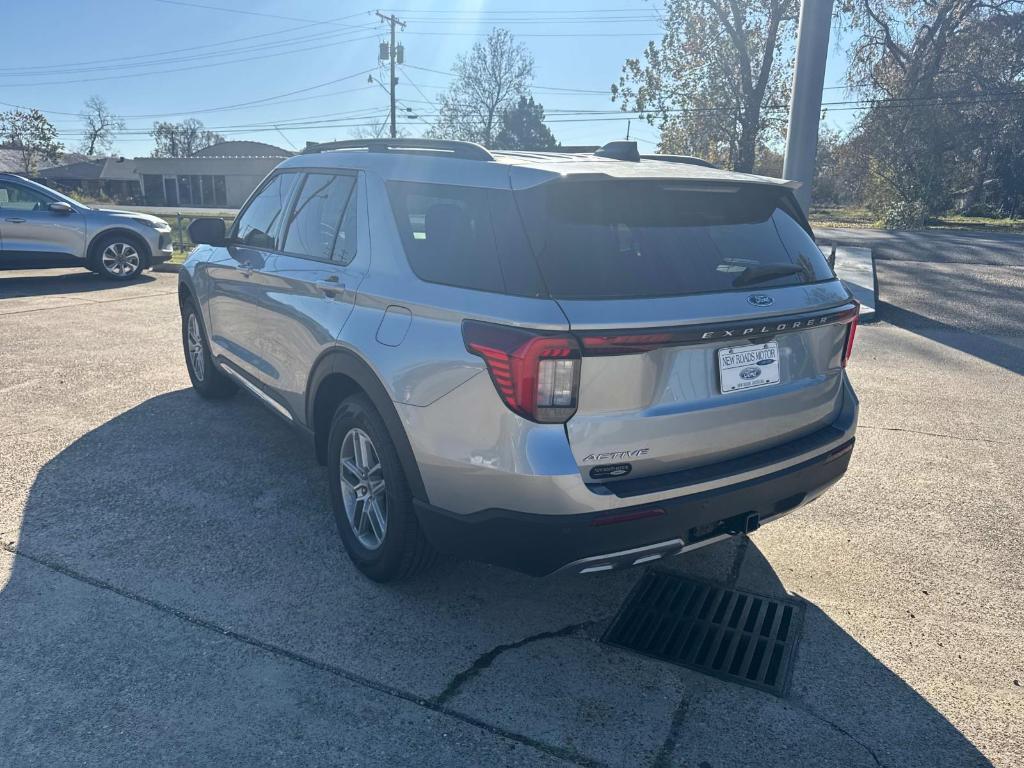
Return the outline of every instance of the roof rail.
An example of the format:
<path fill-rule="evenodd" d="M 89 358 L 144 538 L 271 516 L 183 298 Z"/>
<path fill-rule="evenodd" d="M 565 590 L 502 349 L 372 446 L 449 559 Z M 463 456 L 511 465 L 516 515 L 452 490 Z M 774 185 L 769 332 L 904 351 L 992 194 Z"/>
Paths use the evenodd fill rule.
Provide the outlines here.
<path fill-rule="evenodd" d="M 619 140 L 606 143 L 593 153 L 597 156 L 626 161 L 639 161 L 641 158 L 635 141 Z"/>
<path fill-rule="evenodd" d="M 488 150 L 476 143 L 464 141 L 410 138 L 359 139 L 308 144 L 301 154 L 310 154 L 335 150 L 356 150 L 361 149 L 371 152 L 380 152 L 417 150 L 434 154 L 462 159 L 491 161 L 495 159 Z"/>
<path fill-rule="evenodd" d="M 686 164 L 718 169 L 718 167 L 710 162 L 701 158 L 691 156 L 664 154 L 646 154 L 641 156 L 644 159 Z"/>

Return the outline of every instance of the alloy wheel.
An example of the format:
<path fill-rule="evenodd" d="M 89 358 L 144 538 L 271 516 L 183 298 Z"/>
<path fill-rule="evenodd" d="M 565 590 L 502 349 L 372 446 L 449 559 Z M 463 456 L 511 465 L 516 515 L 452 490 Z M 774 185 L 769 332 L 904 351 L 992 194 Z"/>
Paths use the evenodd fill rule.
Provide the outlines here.
<path fill-rule="evenodd" d="M 386 535 L 388 522 L 386 488 L 382 466 L 376 449 L 369 435 L 360 428 L 351 428 L 343 439 L 340 455 L 340 483 L 346 515 L 350 526 L 360 543 L 369 550 L 376 550 L 381 546 Z"/>
<path fill-rule="evenodd" d="M 205 368 L 203 342 L 198 320 L 195 313 L 190 313 L 187 322 L 187 340 L 188 354 L 193 373 L 198 381 L 203 381 L 205 376 Z"/>
<path fill-rule="evenodd" d="M 104 269 L 112 275 L 120 277 L 130 276 L 139 270 L 141 263 L 139 253 L 132 245 L 122 242 L 115 242 L 107 246 L 101 254 L 101 261 Z"/>

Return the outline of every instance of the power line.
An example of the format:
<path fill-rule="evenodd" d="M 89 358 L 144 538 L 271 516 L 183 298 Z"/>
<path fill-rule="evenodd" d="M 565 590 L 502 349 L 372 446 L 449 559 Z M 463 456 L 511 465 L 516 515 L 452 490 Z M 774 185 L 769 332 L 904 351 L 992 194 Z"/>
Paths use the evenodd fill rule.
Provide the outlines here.
<path fill-rule="evenodd" d="M 239 14 L 284 20 L 306 22 L 314 24 L 323 24 L 338 23 L 327 20 L 320 20 L 287 16 L 243 9 L 217 6 L 182 0 L 151 0 L 155 2 L 166 4 Z"/>
<path fill-rule="evenodd" d="M 374 69 L 368 69 L 362 71 L 306 87 L 259 99 L 216 107 L 185 110 L 173 112 L 130 115 L 118 115 L 124 119 L 141 119 L 178 116 L 183 115 L 206 114 L 214 112 L 225 111 L 269 105 L 271 103 L 287 103 L 306 99 L 296 99 L 285 101 L 276 101 L 286 97 L 310 91 L 356 78 L 371 73 Z M 40 109 L 42 112 L 67 116 L 80 117 L 80 113 L 74 113 L 45 109 Z M 34 107 L 0 101 L 2 105 L 19 109 L 31 109 Z M 366 89 L 359 88 L 340 91 L 334 93 L 347 93 Z M 332 94 L 322 94 L 309 98 L 321 98 Z"/>
<path fill-rule="evenodd" d="M 52 69 L 63 71 L 69 68 L 104 63 L 119 64 L 130 63 L 134 60 L 141 59 L 160 58 L 171 55 L 206 48 L 215 48 L 240 42 L 285 34 L 321 25 L 322 21 L 311 23 L 272 32 L 263 33 L 171 50 L 166 50 L 135 56 L 125 56 L 103 59 L 98 59 L 76 62 L 67 62 L 60 64 L 50 64 L 31 67 L 11 68 L 0 68 L 0 72 L 48 70 Z M 363 14 L 352 14 L 332 21 L 350 18 Z M 355 29 L 369 28 L 368 24 L 366 27 L 361 26 L 353 27 Z"/>
<path fill-rule="evenodd" d="M 265 52 L 269 49 L 293 46 L 297 43 L 329 40 L 335 42 L 346 42 L 353 33 L 346 30 L 340 30 L 268 42 L 242 47 L 178 57 L 175 62 L 209 61 L 211 65 L 215 65 L 232 62 L 217 62 L 211 60 L 257 51 Z M 91 72 L 118 71 L 119 77 L 132 76 L 126 69 L 133 68 L 160 66 L 163 62 L 155 61 L 130 61 L 111 64 L 40 72 L 30 71 L 8 71 L 0 72 L 0 78 L 17 77 L 46 77 L 58 74 L 82 74 Z M 280 53 L 289 53 L 301 49 L 290 48 Z M 278 54 L 265 53 L 264 58 Z M 149 72 L 138 72 L 139 75 L 152 74 Z M 311 50 L 307 47 L 300 50 Z"/>
<path fill-rule="evenodd" d="M 240 63 L 292 54 L 335 46 L 336 42 L 294 49 L 269 54 L 253 56 L 227 61 L 215 62 L 211 64 L 203 64 L 137 73 L 70 80 L 52 81 L 16 84 L 4 84 L 4 87 L 36 87 L 46 85 L 72 84 L 148 76 L 200 69 L 206 69 L 211 66 Z M 376 34 L 352 38 L 343 41 L 348 43 L 377 38 Z"/>

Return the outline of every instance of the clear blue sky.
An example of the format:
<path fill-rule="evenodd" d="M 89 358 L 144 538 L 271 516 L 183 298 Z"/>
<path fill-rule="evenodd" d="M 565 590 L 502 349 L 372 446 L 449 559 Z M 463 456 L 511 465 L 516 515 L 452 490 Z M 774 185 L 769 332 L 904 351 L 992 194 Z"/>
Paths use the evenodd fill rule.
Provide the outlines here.
<path fill-rule="evenodd" d="M 12 104 L 41 108 L 57 126 L 69 150 L 79 142 L 80 121 L 76 116 L 87 96 L 98 95 L 127 120 L 127 133 L 116 140 L 115 151 L 126 156 L 148 155 L 153 145 L 146 133 L 155 119 L 178 120 L 192 115 L 229 138 L 260 140 L 286 147 L 301 147 L 305 141 L 350 137 L 358 125 L 379 124 L 387 114 L 387 94 L 381 86 L 366 79 L 371 75 L 387 82 L 377 62 L 378 46 L 387 31 L 371 12 L 378 7 L 409 22 L 399 38 L 404 45 L 406 66 L 399 73 L 399 102 L 423 117 L 403 120 L 412 136 L 425 130 L 454 58 L 496 26 L 506 27 L 528 46 L 536 60 L 534 95 L 547 109 L 550 128 L 563 144 L 596 144 L 624 136 L 626 117 L 579 114 L 581 110 L 615 110 L 607 95 L 626 58 L 639 55 L 649 39 L 659 39 L 658 0 L 606 0 L 596 6 L 577 0 L 562 7 L 541 0 L 444 2 L 420 0 L 390 7 L 316 0 L 50 0 L 44 4 L 10 1 L 2 11 L 4 52 L 0 76 L 0 111 Z M 826 80 L 825 102 L 844 100 L 845 42 L 834 34 Z M 658 140 L 656 128 L 634 119 L 631 133 L 646 149 Z M 854 114 L 847 111 L 830 113 L 828 124 L 845 129 Z"/>

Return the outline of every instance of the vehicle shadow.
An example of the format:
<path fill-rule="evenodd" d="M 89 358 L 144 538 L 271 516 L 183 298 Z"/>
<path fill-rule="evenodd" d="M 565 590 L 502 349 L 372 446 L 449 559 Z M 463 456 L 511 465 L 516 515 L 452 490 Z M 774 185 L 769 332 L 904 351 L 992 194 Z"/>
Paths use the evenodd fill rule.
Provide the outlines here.
<path fill-rule="evenodd" d="M 16 687 L 0 710 L 18 722 L 0 722 L 0 728 L 30 743 L 37 729 L 65 733 L 64 740 L 80 739 L 82 763 L 96 759 L 82 729 L 131 729 L 139 727 L 136 713 L 159 706 L 155 672 L 119 661 L 113 639 L 94 676 L 91 659 L 75 660 L 68 648 L 90 647 L 86 634 L 119 632 L 91 602 L 47 597 L 39 583 L 41 567 L 192 625 L 213 632 L 224 644 L 244 637 L 260 649 L 286 649 L 293 659 L 312 659 L 376 686 L 401 691 L 411 700 L 433 701 L 461 672 L 504 645 L 570 625 L 606 622 L 615 613 L 640 573 L 632 570 L 596 578 L 560 577 L 538 580 L 480 564 L 447 562 L 417 581 L 392 588 L 374 584 L 354 571 L 341 548 L 327 504 L 326 476 L 303 439 L 248 397 L 215 404 L 201 400 L 189 389 L 151 398 L 79 438 L 42 467 L 28 492 L 19 529 L 2 537 L 17 554 L 0 596 L 0 617 L 25 603 L 33 607 L 17 626 L 28 662 L 43 670 L 29 691 Z M 750 750 L 744 759 L 708 758 L 712 766 L 739 764 L 760 753 L 759 765 L 823 764 L 814 738 L 772 741 L 778 716 L 816 723 L 824 741 L 841 742 L 860 755 L 867 748 L 888 765 L 966 766 L 990 764 L 944 716 L 814 605 L 808 605 L 803 639 L 789 699 L 783 700 L 664 666 L 657 676 L 693 687 L 689 729 L 678 750 L 703 745 L 703 756 Z M 673 568 L 705 578 L 729 580 L 734 548 L 718 545 L 674 562 Z M 620 683 L 592 691 L 567 678 L 558 690 L 610 699 L 589 709 L 620 722 L 622 702 L 644 697 Z M 742 572 L 758 591 L 781 594 L 785 589 L 769 562 L 748 543 Z M 574 749 L 594 756 L 596 763 L 620 764 L 614 753 L 601 754 L 601 718 L 565 725 L 582 731 Z M 555 710 L 539 686 L 502 706 L 507 730 L 517 727 L 516 706 Z M 168 715 L 149 736 L 175 749 L 178 721 Z M 202 723 L 210 755 L 230 730 L 228 722 Z M 112 686 L 131 708 L 87 694 L 101 684 Z M 615 679 L 613 666 L 581 670 L 588 677 Z M 666 723 L 678 702 L 651 699 L 646 706 L 663 708 Z M 84 674 L 64 667 L 83 663 L 89 665 L 89 683 L 70 684 Z M 174 675 L 188 675 L 188 657 L 176 656 Z M 548 676 L 579 674 L 579 669 L 544 668 Z M 553 719 L 575 717 L 579 708 L 559 708 Z M 271 687 L 300 686 L 296 679 L 276 679 Z M 254 703 L 264 681 L 251 681 Z M 204 695 L 223 695 L 212 681 Z M 238 707 L 224 706 L 222 718 L 231 717 Z"/>
<path fill-rule="evenodd" d="M 56 270 L 42 270 L 28 274 L 23 273 L 15 275 L 4 274 L 15 268 L 5 270 L 0 267 L 0 299 L 21 298 L 63 294 L 73 294 L 121 289 L 126 287 L 142 285 L 156 281 L 148 272 L 130 281 L 121 282 L 105 279 L 96 274 L 83 269 L 74 271 L 66 269 Z"/>

